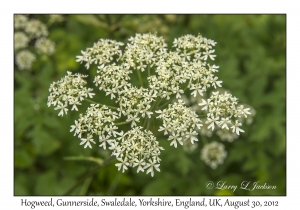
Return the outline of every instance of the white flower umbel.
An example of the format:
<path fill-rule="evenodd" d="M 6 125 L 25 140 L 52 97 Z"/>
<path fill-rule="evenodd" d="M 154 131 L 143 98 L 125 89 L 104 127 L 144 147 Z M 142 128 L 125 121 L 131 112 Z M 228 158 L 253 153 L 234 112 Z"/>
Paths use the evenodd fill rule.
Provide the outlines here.
<path fill-rule="evenodd" d="M 105 105 L 101 106 L 98 104 L 91 104 L 89 108 L 86 110 L 86 114 L 80 114 L 79 120 L 75 120 L 75 125 L 71 125 L 71 132 L 74 132 L 74 137 L 76 134 L 81 141 L 81 146 L 83 143 L 85 148 L 88 147 L 92 148 L 91 142 L 94 144 L 96 144 L 94 137 L 99 138 L 100 146 L 106 149 L 106 143 L 111 144 L 112 140 L 117 137 L 117 131 L 118 127 L 114 123 L 116 119 L 118 119 L 117 113 L 113 111 L 106 106 Z"/>
<path fill-rule="evenodd" d="M 55 44 L 50 40 L 47 37 L 49 33 L 46 24 L 37 19 L 31 18 L 27 15 L 14 15 L 14 52 L 16 60 L 16 64 L 20 70 L 30 70 L 35 59 L 38 54 L 45 55 L 52 55 L 55 50 Z M 28 60 L 23 59 L 24 57 L 28 57 Z M 34 60 L 33 58 L 34 55 Z"/>
<path fill-rule="evenodd" d="M 14 28 L 17 29 L 24 29 L 27 24 L 28 20 L 28 17 L 25 15 L 14 15 Z"/>
<path fill-rule="evenodd" d="M 25 33 L 21 32 L 16 32 L 14 35 L 14 46 L 15 50 L 17 50 L 22 49 L 27 47 L 30 40 L 29 39 L 26 35 Z"/>
<path fill-rule="evenodd" d="M 205 144 L 201 152 L 201 158 L 205 163 L 211 167 L 211 168 L 216 169 L 218 165 L 222 164 L 227 155 L 227 153 L 225 150 L 225 149 L 224 145 L 215 141 L 212 142 L 208 144 Z"/>
<path fill-rule="evenodd" d="M 239 135 L 238 136 L 235 132 L 234 134 L 231 130 L 222 129 L 218 129 L 216 132 L 216 133 L 220 138 L 223 141 L 232 142 L 237 139 L 238 139 Z"/>
<path fill-rule="evenodd" d="M 178 103 L 170 104 L 168 108 L 161 110 L 156 111 L 159 115 L 156 117 L 162 119 L 164 125 L 160 127 L 158 131 L 163 131 L 165 135 L 169 135 L 168 141 L 171 141 L 170 146 L 174 145 L 175 149 L 177 147 L 177 143 L 183 145 L 183 141 L 189 140 L 194 145 L 194 141 L 198 141 L 196 129 L 200 129 L 202 125 L 201 122 L 196 113 L 189 108 L 185 106 L 183 101 L 179 99 Z"/>
<path fill-rule="evenodd" d="M 34 38 L 38 38 L 44 36 L 48 36 L 48 30 L 46 25 L 40 21 L 36 19 L 29 19 L 27 23 L 24 28 L 25 32 L 27 33 L 29 37 Z"/>
<path fill-rule="evenodd" d="M 202 98 L 202 102 L 197 105 L 201 106 L 203 111 L 207 112 L 207 119 L 205 123 L 208 124 L 208 129 L 214 130 L 217 127 L 228 130 L 231 129 L 233 133 L 239 134 L 245 131 L 240 128 L 242 125 L 241 121 L 242 117 L 247 118 L 248 115 L 252 114 L 249 112 L 250 108 L 246 108 L 242 105 L 238 105 L 238 99 L 230 94 L 226 92 L 221 94 L 217 91 L 212 93 L 211 97 L 206 100 Z"/>
<path fill-rule="evenodd" d="M 36 56 L 28 50 L 23 50 L 17 54 L 16 59 L 16 63 L 18 66 L 20 70 L 28 70 L 32 68 L 32 63 L 36 60 Z"/>
<path fill-rule="evenodd" d="M 229 91 L 222 88 L 218 88 L 219 94 L 222 101 L 227 99 L 226 103 L 233 108 L 239 107 L 242 112 L 242 114 L 237 118 L 233 116 L 228 115 L 227 117 L 220 117 L 222 111 L 224 115 L 223 109 L 221 106 L 217 107 L 220 104 L 216 103 L 213 103 L 212 99 L 206 97 L 207 93 L 205 96 L 189 97 L 183 96 L 181 97 L 185 99 L 186 103 L 190 104 L 194 110 L 198 113 L 203 117 L 206 116 L 206 119 L 209 111 L 209 106 L 211 107 L 215 106 L 215 115 L 219 116 L 218 124 L 212 124 L 212 119 L 211 117 L 205 121 L 207 124 L 204 123 L 203 127 L 198 131 L 201 136 L 211 137 L 214 132 L 219 136 L 222 141 L 232 142 L 240 137 L 236 132 L 232 132 L 233 130 L 232 126 L 233 126 L 232 122 L 236 119 L 238 119 L 238 123 L 244 124 L 245 123 L 248 125 L 252 123 L 255 115 L 255 109 L 248 105 L 244 104 L 237 105 L 237 100 L 235 99 L 231 100 L 233 101 L 232 105 L 228 96 L 234 97 L 229 93 Z M 246 109 L 246 112 L 242 111 Z M 212 130 L 212 126 L 215 128 Z M 205 114 L 204 116 L 201 114 Z"/>
<path fill-rule="evenodd" d="M 183 143 L 183 147 L 184 151 L 189 152 L 187 153 L 191 153 L 193 152 L 198 148 L 198 144 L 197 143 L 193 143 L 193 144 L 189 141 L 184 141 Z"/>
<path fill-rule="evenodd" d="M 151 131 L 145 130 L 141 127 L 134 127 L 134 128 L 125 133 L 122 132 L 118 134 L 117 140 L 111 140 L 108 142 L 112 151 L 112 155 L 116 156 L 117 160 L 121 162 L 116 164 L 116 165 L 120 171 L 121 167 L 123 172 L 129 167 L 136 168 L 137 172 L 146 170 L 146 174 L 151 173 L 151 176 L 154 176 L 154 168 L 156 171 L 160 171 L 159 167 L 161 159 L 159 158 L 160 152 L 163 148 L 159 146 L 159 143 L 156 138 Z"/>
<path fill-rule="evenodd" d="M 54 53 L 55 49 L 55 43 L 48 39 L 44 37 L 40 38 L 35 42 L 35 48 L 37 49 L 38 53 L 43 54 L 52 55 Z"/>
<path fill-rule="evenodd" d="M 86 68 L 89 69 L 90 64 L 98 64 L 98 65 L 111 63 L 112 62 L 114 58 L 118 60 L 122 54 L 122 52 L 120 48 L 123 44 L 123 43 L 112 40 L 100 39 L 98 42 L 94 43 L 93 47 L 91 48 L 87 48 L 86 51 L 81 51 L 82 55 L 78 56 L 76 61 L 81 63 L 84 62 L 86 63 Z"/>
<path fill-rule="evenodd" d="M 77 105 L 81 104 L 84 99 L 92 103 L 84 115 L 80 114 L 79 118 L 70 129 L 81 141 L 85 148 L 90 148 L 99 140 L 99 146 L 112 152 L 111 155 L 116 157 L 117 161 L 116 166 L 120 171 L 124 172 L 130 168 L 136 168 L 137 172 L 144 172 L 153 176 L 155 171 L 160 171 L 160 154 L 163 149 L 154 135 L 156 129 L 168 137 L 171 146 L 190 145 L 191 150 L 196 147 L 196 143 L 203 127 L 211 131 L 218 127 L 232 130 L 236 133 L 243 132 L 240 127 L 240 121 L 231 122 L 233 116 L 235 121 L 241 116 L 245 117 L 249 114 L 248 109 L 236 105 L 237 99 L 227 95 L 214 94 L 212 98 L 202 103 L 204 111 L 208 112 L 204 126 L 194 108 L 184 103 L 181 97 L 187 90 L 195 98 L 202 96 L 211 88 L 221 87 L 221 83 L 215 75 L 219 67 L 210 63 L 216 57 L 214 47 L 217 42 L 200 36 L 186 35 L 174 40 L 172 50 L 168 50 L 164 39 L 148 32 L 147 34 L 137 34 L 129 39 L 127 44 L 107 39 L 100 39 L 91 47 L 87 48 L 78 55 L 76 61 L 84 64 L 87 70 L 93 65 L 97 65 L 97 73 L 93 80 L 94 85 L 115 103 L 117 107 L 108 106 L 86 99 L 93 97 L 92 89 L 85 87 L 86 83 L 83 79 L 83 75 L 78 74 L 72 75 L 69 71 L 67 76 L 50 86 L 50 95 L 48 99 L 48 106 L 54 105 L 62 117 L 72 105 L 72 110 L 78 110 Z M 124 132 L 120 127 L 126 124 Z M 131 75 L 135 73 L 136 81 Z"/>
<path fill-rule="evenodd" d="M 51 84 L 49 89 L 50 95 L 48 96 L 48 100 L 47 104 L 49 108 L 51 105 L 56 106 L 56 110 L 60 110 L 59 114 L 57 115 L 62 116 L 63 116 L 64 112 L 66 115 L 68 110 L 68 105 L 71 106 L 71 110 L 75 110 L 78 111 L 77 105 L 81 105 L 81 103 L 84 99 L 91 98 L 95 95 L 95 94 L 91 92 L 93 89 L 85 87 L 87 83 L 83 78 L 87 77 L 88 76 L 84 75 L 78 73 L 73 75 L 71 72 L 67 72 L 67 75 L 58 81 Z"/>
<path fill-rule="evenodd" d="M 49 17 L 48 24 L 51 25 L 55 23 L 60 23 L 64 21 L 65 19 L 66 18 L 62 15 L 58 14 L 50 14 Z"/>

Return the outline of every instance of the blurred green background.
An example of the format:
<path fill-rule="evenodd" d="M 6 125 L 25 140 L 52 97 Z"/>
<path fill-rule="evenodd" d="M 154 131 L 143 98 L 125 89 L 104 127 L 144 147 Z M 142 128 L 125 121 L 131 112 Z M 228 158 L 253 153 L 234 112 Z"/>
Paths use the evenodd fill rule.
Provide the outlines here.
<path fill-rule="evenodd" d="M 119 15 L 105 15 L 63 15 L 64 21 L 48 25 L 49 37 L 57 45 L 53 56 L 37 56 L 31 71 L 20 71 L 16 66 L 14 72 L 14 195 L 21 195 L 286 195 L 286 15 Z M 92 46 L 100 38 L 116 39 L 125 43 L 128 38 L 136 33 L 155 32 L 164 37 L 171 48 L 173 39 L 186 34 L 201 35 L 217 42 L 215 64 L 220 66 L 218 76 L 225 88 L 238 98 L 240 102 L 251 105 L 256 111 L 253 124 L 249 126 L 243 125 L 245 132 L 234 143 L 225 143 L 228 155 L 224 163 L 214 170 L 207 166 L 200 158 L 200 147 L 191 153 L 184 152 L 182 148 L 172 148 L 162 135 L 158 138 L 165 149 L 161 155 L 161 173 L 156 172 L 154 177 L 141 173 L 137 174 L 135 170 L 128 170 L 123 174 L 117 171 L 113 161 L 99 169 L 96 161 L 76 161 L 66 157 L 80 156 L 102 158 L 109 158 L 109 152 L 95 147 L 91 150 L 79 145 L 80 141 L 69 132 L 70 127 L 79 116 L 79 112 L 69 112 L 65 117 L 57 117 L 58 111 L 47 107 L 48 88 L 50 84 L 65 75 L 67 70 L 87 74 L 94 70 L 86 71 L 83 65 L 75 62 L 76 55 L 80 55 L 80 51 Z M 226 190 L 206 189 L 206 181 L 225 181 L 229 185 L 239 185 L 244 181 L 258 181 L 262 184 L 276 185 L 276 189 L 247 191 L 238 189 L 234 192 Z M 48 15 L 28 15 L 47 23 Z M 79 110 L 83 113 L 88 104 L 84 104 Z M 214 135 L 210 140 L 221 141 Z M 112 102 L 107 98 L 107 104 Z"/>

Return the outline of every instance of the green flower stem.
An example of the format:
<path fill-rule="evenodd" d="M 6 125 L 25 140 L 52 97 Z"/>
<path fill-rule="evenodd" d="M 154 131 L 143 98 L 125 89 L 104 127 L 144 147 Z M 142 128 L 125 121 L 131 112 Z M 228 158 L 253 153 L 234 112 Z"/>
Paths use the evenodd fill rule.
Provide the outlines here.
<path fill-rule="evenodd" d="M 118 185 L 122 175 L 124 174 L 120 172 L 122 171 L 119 171 L 110 187 L 109 188 L 107 194 L 108 195 L 113 195 L 115 190 L 116 189 Z"/>
<path fill-rule="evenodd" d="M 145 118 L 145 120 L 143 122 L 142 127 L 145 128 L 147 127 L 145 127 L 147 123 L 147 122 L 149 119 L 150 118 Z"/>
<path fill-rule="evenodd" d="M 136 70 L 138 75 L 139 80 L 141 87 L 143 87 L 143 83 L 141 75 L 139 70 Z"/>
<path fill-rule="evenodd" d="M 160 105 L 160 104 L 163 99 L 161 98 L 160 98 L 153 110 Z"/>
<path fill-rule="evenodd" d="M 150 70 L 150 65 L 148 63 L 148 77 L 152 76 L 151 75 Z"/>
<path fill-rule="evenodd" d="M 150 118 L 151 119 L 148 119 L 147 123 L 147 127 L 146 127 L 148 131 L 150 126 L 150 125 L 152 121 L 152 118 Z"/>
<path fill-rule="evenodd" d="M 114 124 L 117 126 L 123 125 L 131 123 L 129 120 L 129 122 L 125 121 L 124 122 L 116 123 Z"/>
<path fill-rule="evenodd" d="M 119 109 L 117 107 L 113 107 L 113 106 L 106 105 L 93 101 L 89 99 L 85 98 L 84 100 L 85 100 L 89 102 L 94 104 L 98 104 L 102 106 L 106 106 L 111 109 L 115 110 Z"/>
<path fill-rule="evenodd" d="M 160 99 L 159 99 L 155 101 L 150 109 L 150 111 L 152 111 L 156 108 L 157 104 L 159 104 L 162 99 L 161 97 Z"/>
<path fill-rule="evenodd" d="M 99 170 L 100 169 L 105 166 L 109 163 L 114 159 L 114 157 L 110 157 L 104 161 L 103 162 L 101 165 L 99 164 L 96 166 L 91 170 L 84 174 L 81 179 L 78 180 L 77 183 L 64 194 L 65 196 L 68 195 L 69 195 L 79 186 L 87 179 L 94 176 Z"/>
<path fill-rule="evenodd" d="M 92 180 L 93 178 L 94 177 L 90 177 L 86 179 L 82 185 L 81 190 L 80 188 L 79 196 L 85 196 Z"/>
<path fill-rule="evenodd" d="M 69 157 L 64 157 L 64 160 L 71 161 L 89 161 L 94 162 L 100 165 L 102 165 L 104 161 L 103 159 L 99 158 L 90 157 L 84 156 L 67 156 Z"/>
<path fill-rule="evenodd" d="M 148 118 L 144 121 L 143 125 L 144 129 L 147 124 L 147 127 L 145 128 L 149 129 L 151 123 L 154 117 L 150 117 L 152 118 Z M 156 100 L 150 109 L 150 111 L 154 111 L 157 106 L 159 105 L 162 100 L 162 98 L 158 98 L 160 99 Z"/>
<path fill-rule="evenodd" d="M 177 96 L 173 96 L 172 98 L 165 103 L 159 107 L 158 106 L 158 110 L 160 110 L 172 102 L 176 97 Z"/>

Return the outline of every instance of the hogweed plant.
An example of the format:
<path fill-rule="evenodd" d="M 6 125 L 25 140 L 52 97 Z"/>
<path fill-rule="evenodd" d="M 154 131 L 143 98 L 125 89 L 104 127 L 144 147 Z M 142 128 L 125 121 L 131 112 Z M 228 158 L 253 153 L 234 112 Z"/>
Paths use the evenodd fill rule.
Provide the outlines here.
<path fill-rule="evenodd" d="M 71 127 L 70 131 L 80 139 L 80 144 L 87 148 L 91 148 L 97 144 L 101 148 L 110 150 L 112 155 L 117 159 L 116 167 L 123 172 L 129 168 L 134 168 L 138 171 L 149 173 L 153 176 L 155 171 L 160 171 L 160 154 L 163 149 L 154 134 L 160 132 L 166 136 L 171 145 L 176 148 L 180 145 L 195 145 L 203 127 L 212 131 L 219 129 L 238 135 L 243 132 L 241 119 L 250 115 L 250 109 L 238 104 L 238 99 L 228 93 L 213 92 L 211 97 L 198 103 L 199 108 L 207 113 L 200 115 L 191 106 L 187 106 L 183 99 L 183 94 L 190 92 L 192 97 L 201 96 L 211 88 L 215 89 L 223 85 L 216 75 L 219 67 L 211 63 L 216 57 L 214 48 L 216 42 L 201 36 L 186 35 L 174 40 L 172 50 L 168 50 L 164 39 L 154 34 L 148 33 L 146 34 L 137 34 L 133 37 L 130 37 L 126 46 L 121 42 L 108 39 L 101 39 L 92 46 L 81 52 L 76 61 L 84 64 L 87 70 L 93 65 L 97 66 L 97 73 L 93 81 L 94 85 L 112 99 L 117 106 L 109 106 L 91 99 L 98 93 L 88 86 L 85 75 L 68 72 L 66 76 L 58 81 L 52 83 L 49 89 L 48 106 L 54 106 L 60 116 L 67 114 L 69 110 L 78 112 L 78 106 L 87 101 L 90 105 L 85 112 L 80 114 L 78 118 Z M 205 162 L 214 168 L 223 162 L 226 154 L 223 144 L 213 142 L 205 144 L 201 157 Z M 139 85 L 134 85 L 131 78 L 135 73 L 139 81 Z M 151 126 L 155 120 L 156 126 Z M 158 126 L 156 121 L 161 121 Z M 147 76 L 147 80 L 142 79 Z"/>
<path fill-rule="evenodd" d="M 39 20 L 34 18 L 30 18 L 29 15 L 23 15 L 19 14 L 14 16 L 14 51 L 16 64 L 19 70 L 31 70 L 33 62 L 36 60 L 36 55 L 52 55 L 55 50 L 55 43 L 48 38 L 49 33 L 47 25 Z"/>

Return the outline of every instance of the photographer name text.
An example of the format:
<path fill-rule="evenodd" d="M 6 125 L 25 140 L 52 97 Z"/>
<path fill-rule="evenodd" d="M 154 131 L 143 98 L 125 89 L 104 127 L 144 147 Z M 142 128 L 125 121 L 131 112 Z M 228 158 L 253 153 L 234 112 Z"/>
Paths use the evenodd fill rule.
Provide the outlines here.
<path fill-rule="evenodd" d="M 250 191 L 259 190 L 272 190 L 276 189 L 276 186 L 274 185 L 270 185 L 266 183 L 261 183 L 260 181 L 254 182 L 248 181 L 244 181 L 239 185 L 235 185 L 229 184 L 225 181 L 219 181 L 215 183 L 211 181 L 208 181 L 206 184 L 206 188 L 209 189 L 228 190 L 234 192 L 238 189 Z"/>

